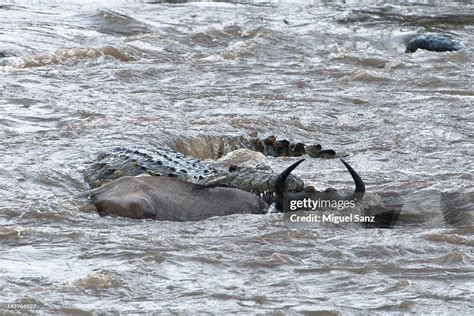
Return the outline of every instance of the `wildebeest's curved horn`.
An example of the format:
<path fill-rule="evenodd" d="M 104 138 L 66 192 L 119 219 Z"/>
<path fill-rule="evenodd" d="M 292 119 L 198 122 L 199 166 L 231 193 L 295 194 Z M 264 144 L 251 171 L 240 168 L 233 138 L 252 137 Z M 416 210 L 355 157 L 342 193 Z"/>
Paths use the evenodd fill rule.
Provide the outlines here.
<path fill-rule="evenodd" d="M 351 200 L 355 199 L 359 201 L 360 200 L 362 199 L 365 194 L 365 185 L 363 181 L 353 168 L 344 160 L 340 159 L 343 164 L 344 164 L 351 175 L 355 183 L 356 188 L 355 189 L 354 193 L 349 196 L 344 198 L 344 200 Z"/>
<path fill-rule="evenodd" d="M 294 163 L 284 170 L 278 177 L 275 183 L 275 192 L 277 197 L 283 198 L 283 194 L 284 194 L 286 190 L 286 185 L 285 187 L 286 180 L 292 171 L 301 163 L 306 159 L 302 159 Z"/>

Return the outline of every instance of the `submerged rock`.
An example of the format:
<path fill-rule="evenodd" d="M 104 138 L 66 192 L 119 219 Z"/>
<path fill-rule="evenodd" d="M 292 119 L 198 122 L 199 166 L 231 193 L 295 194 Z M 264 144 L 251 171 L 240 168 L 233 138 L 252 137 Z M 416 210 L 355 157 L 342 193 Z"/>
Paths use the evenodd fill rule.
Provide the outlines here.
<path fill-rule="evenodd" d="M 301 142 L 292 142 L 286 139 L 282 139 L 278 140 L 274 135 L 271 135 L 262 140 L 257 137 L 250 140 L 250 149 L 260 152 L 267 156 L 277 157 L 286 156 L 298 157 L 307 154 L 313 158 L 336 158 L 336 152 L 330 149 L 328 150 L 322 150 L 321 145 L 307 145 Z"/>
<path fill-rule="evenodd" d="M 416 52 L 418 49 L 422 49 L 430 51 L 440 52 L 453 51 L 457 51 L 463 49 L 464 47 L 460 42 L 447 35 L 427 34 L 429 35 L 418 35 L 414 37 L 409 40 L 406 46 L 406 52 L 411 53 Z"/>

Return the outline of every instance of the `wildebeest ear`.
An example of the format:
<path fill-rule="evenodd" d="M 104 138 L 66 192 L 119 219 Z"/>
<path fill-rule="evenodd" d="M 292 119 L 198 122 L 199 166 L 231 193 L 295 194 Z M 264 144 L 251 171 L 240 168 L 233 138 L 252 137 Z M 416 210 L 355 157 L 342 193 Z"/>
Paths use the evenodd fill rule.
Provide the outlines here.
<path fill-rule="evenodd" d="M 278 197 L 282 197 L 286 190 L 286 180 L 291 173 L 298 165 L 302 163 L 305 159 L 302 159 L 294 163 L 284 170 L 278 177 L 275 184 L 275 192 Z"/>

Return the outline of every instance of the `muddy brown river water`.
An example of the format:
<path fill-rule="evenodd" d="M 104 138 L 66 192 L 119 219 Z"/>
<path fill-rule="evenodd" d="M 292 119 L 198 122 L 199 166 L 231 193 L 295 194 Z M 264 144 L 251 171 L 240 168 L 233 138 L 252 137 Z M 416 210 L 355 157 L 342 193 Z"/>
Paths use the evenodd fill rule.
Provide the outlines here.
<path fill-rule="evenodd" d="M 4 1 L 0 2 L 0 96 L 0 314 L 83 315 L 105 313 L 204 313 L 357 314 L 416 313 L 470 315 L 474 313 L 474 263 L 473 108 L 474 4 L 470 1 L 227 1 L 217 2 L 161 1 Z M 361 175 L 367 186 L 366 204 L 376 204 L 381 195 L 393 192 L 404 197 L 403 213 L 411 216 L 391 229 L 365 229 L 358 225 L 322 223 L 291 225 L 283 214 L 220 216 L 197 222 L 164 222 L 99 216 L 75 195 L 88 189 L 82 173 L 101 152 L 112 146 L 140 145 L 178 149 L 202 159 L 216 159 L 214 148 L 222 142 L 254 132 L 310 143 L 348 153 L 347 159 Z M 337 159 L 309 159 L 294 172 L 317 187 L 351 188 L 351 178 Z M 465 45 L 462 51 L 439 53 L 420 50 L 410 54 L 404 52 L 408 38 L 421 33 L 448 34 Z M 272 168 L 278 172 L 297 158 L 267 158 Z M 446 212 L 457 215 L 455 223 L 446 219 Z"/>

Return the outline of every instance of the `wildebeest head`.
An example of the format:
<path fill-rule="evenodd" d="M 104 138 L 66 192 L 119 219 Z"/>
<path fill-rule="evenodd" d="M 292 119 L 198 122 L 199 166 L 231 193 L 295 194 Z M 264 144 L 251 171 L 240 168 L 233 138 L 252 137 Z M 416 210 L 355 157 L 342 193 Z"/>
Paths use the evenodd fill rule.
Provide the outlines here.
<path fill-rule="evenodd" d="M 351 200 L 360 201 L 364 197 L 365 193 L 365 185 L 363 181 L 354 169 L 344 160 L 340 159 L 343 164 L 344 164 L 351 175 L 354 181 L 355 185 L 355 189 L 352 193 L 344 195 L 331 188 L 327 189 L 323 192 L 300 192 L 294 193 L 295 197 L 307 193 L 311 193 L 315 196 L 319 195 L 325 199 L 340 200 L 345 200 L 349 201 Z M 292 171 L 300 164 L 305 160 L 301 159 L 290 166 L 283 171 L 278 177 L 275 186 L 275 195 L 274 200 L 276 209 L 279 211 L 283 211 L 283 200 L 286 194 L 292 192 L 287 192 L 285 184 L 286 180 Z"/>

